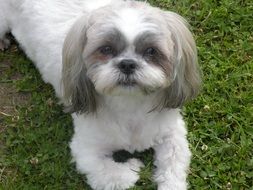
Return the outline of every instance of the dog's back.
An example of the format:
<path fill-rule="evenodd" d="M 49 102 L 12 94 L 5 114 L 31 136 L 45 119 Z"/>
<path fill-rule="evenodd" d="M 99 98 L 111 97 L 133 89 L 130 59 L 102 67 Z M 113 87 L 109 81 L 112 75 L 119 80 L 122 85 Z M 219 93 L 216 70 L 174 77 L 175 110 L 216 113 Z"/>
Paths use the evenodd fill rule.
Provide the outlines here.
<path fill-rule="evenodd" d="M 90 11 L 101 6 L 105 5 L 112 0 L 99 0 L 94 3 L 88 0 L 39 0 L 41 1 L 33 0 L 0 0 L 0 49 L 2 44 L 4 50 L 4 45 L 8 44 L 8 40 L 4 37 L 7 32 L 11 32 L 28 57 L 31 59 L 39 70 L 45 82 L 52 84 L 58 97 L 62 97 L 62 93 L 60 87 L 61 80 L 62 60 L 61 56 L 63 43 L 66 35 L 68 31 L 75 21 L 79 17 L 85 12 Z"/>
<path fill-rule="evenodd" d="M 53 85 L 57 95 L 61 97 L 60 85 L 61 77 L 61 54 L 63 42 L 66 34 L 68 30 L 79 15 L 82 10 L 78 4 L 79 0 L 74 1 L 71 3 L 70 1 L 54 0 L 42 0 L 38 1 L 34 0 L 0 0 L 0 37 L 3 50 L 8 42 L 4 35 L 10 31 L 26 54 L 34 63 L 39 70 L 45 82 L 47 82 Z"/>

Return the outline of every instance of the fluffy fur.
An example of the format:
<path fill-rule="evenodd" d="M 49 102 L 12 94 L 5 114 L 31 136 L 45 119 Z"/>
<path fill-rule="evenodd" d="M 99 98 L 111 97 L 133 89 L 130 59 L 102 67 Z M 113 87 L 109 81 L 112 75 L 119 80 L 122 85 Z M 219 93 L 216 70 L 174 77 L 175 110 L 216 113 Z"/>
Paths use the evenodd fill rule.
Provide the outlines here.
<path fill-rule="evenodd" d="M 133 186 L 138 179 L 138 172 L 143 165 L 138 159 L 131 159 L 124 163 L 117 163 L 112 158 L 112 152 L 123 149 L 130 152 L 142 151 L 151 147 L 155 150 L 155 163 L 154 179 L 158 184 L 158 190 L 185 190 L 187 186 L 186 178 L 191 154 L 188 147 L 185 125 L 179 109 L 186 101 L 191 99 L 197 94 L 200 83 L 195 43 L 184 19 L 175 13 L 152 7 L 146 3 L 133 1 L 96 0 L 91 2 L 87 0 L 0 0 L 0 47 L 5 48 L 8 42 L 5 37 L 6 32 L 11 32 L 30 59 L 35 63 L 45 82 L 52 84 L 58 97 L 64 102 L 67 111 L 72 113 L 75 132 L 70 144 L 72 155 L 79 172 L 85 174 L 91 187 L 96 190 L 123 190 Z"/>

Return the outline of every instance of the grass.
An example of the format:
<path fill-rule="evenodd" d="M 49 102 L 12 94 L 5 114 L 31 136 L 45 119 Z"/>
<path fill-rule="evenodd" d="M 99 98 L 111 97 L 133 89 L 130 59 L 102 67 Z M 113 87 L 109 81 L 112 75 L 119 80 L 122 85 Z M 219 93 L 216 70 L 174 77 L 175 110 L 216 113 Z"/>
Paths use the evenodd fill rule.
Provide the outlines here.
<path fill-rule="evenodd" d="M 164 9 L 176 11 L 187 19 L 191 25 L 198 46 L 199 60 L 203 73 L 203 89 L 200 95 L 192 102 L 185 106 L 183 110 L 189 133 L 188 137 L 193 155 L 188 179 L 189 183 L 189 189 L 203 190 L 208 189 L 216 190 L 220 189 L 229 190 L 253 190 L 253 56 L 253 2 L 249 0 L 232 1 L 228 0 L 217 1 L 205 0 L 196 1 L 188 0 L 179 1 L 153 0 L 151 3 Z M 52 88 L 48 85 L 44 84 L 39 74 L 29 60 L 19 51 L 14 47 L 0 55 L 0 86 L 6 96 L 2 95 L 0 113 L 0 189 L 7 190 L 69 189 L 90 190 L 84 181 L 84 177 L 76 172 L 74 164 L 71 164 L 71 158 L 68 146 L 73 131 L 70 116 L 62 113 L 62 107 L 58 105 Z M 152 151 L 136 155 L 143 159 L 146 166 L 141 172 L 141 179 L 132 190 L 153 190 L 157 188 L 151 181 Z M 15 99 L 13 104 L 13 97 L 24 97 Z"/>

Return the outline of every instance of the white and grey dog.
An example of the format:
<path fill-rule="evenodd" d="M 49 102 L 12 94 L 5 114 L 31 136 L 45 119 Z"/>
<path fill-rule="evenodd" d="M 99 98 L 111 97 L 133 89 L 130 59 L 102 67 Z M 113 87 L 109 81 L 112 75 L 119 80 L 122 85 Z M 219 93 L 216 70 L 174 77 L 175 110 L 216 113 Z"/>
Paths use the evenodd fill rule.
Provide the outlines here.
<path fill-rule="evenodd" d="M 115 162 L 112 157 L 112 152 L 123 149 L 130 152 L 142 151 L 151 147 L 155 150 L 155 163 L 154 180 L 158 183 L 158 190 L 185 190 L 187 186 L 186 178 L 191 155 L 186 137 L 186 131 L 184 122 L 180 112 L 180 107 L 188 100 L 193 98 L 199 90 L 200 80 L 195 43 L 184 19 L 175 13 L 152 7 L 146 3 L 134 1 L 112 0 L 0 0 L 0 36 L 2 49 L 9 42 L 5 38 L 6 32 L 11 32 L 30 59 L 35 63 L 45 82 L 52 84 L 58 97 L 64 102 L 67 111 L 72 113 L 75 131 L 70 144 L 73 159 L 79 172 L 86 175 L 89 185 L 96 190 L 123 190 L 133 186 L 138 179 L 138 172 L 143 165 L 138 159 L 131 159 L 124 163 Z"/>

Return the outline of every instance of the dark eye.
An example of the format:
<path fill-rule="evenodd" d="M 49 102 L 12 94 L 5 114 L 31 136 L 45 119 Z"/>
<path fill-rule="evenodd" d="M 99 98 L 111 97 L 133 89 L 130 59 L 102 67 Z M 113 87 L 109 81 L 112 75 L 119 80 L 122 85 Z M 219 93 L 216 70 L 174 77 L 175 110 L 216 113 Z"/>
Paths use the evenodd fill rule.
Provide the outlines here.
<path fill-rule="evenodd" d="M 115 53 L 115 52 L 112 46 L 104 46 L 100 48 L 99 49 L 100 53 L 104 55 L 114 55 Z"/>
<path fill-rule="evenodd" d="M 153 57 L 157 55 L 157 50 L 154 48 L 151 47 L 147 48 L 144 52 L 144 56 Z"/>

